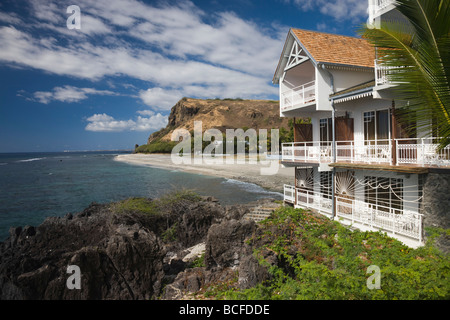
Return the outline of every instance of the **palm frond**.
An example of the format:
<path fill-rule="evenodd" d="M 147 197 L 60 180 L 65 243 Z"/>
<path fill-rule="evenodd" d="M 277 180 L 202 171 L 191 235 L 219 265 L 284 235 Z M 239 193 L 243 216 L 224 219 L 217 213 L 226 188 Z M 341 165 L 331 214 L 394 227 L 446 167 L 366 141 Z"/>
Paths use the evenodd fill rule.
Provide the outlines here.
<path fill-rule="evenodd" d="M 441 135 L 440 149 L 450 144 L 450 87 L 449 83 L 450 75 L 450 18 L 450 0 L 396 0 L 397 10 L 405 17 L 404 21 L 383 21 L 379 28 L 373 29 L 364 26 L 359 33 L 377 48 L 377 57 L 380 63 L 389 68 L 388 80 L 396 85 L 394 89 L 398 98 L 408 102 L 408 106 L 401 113 L 400 120 L 406 123 L 416 123 L 412 129 L 424 133 L 437 132 Z"/>

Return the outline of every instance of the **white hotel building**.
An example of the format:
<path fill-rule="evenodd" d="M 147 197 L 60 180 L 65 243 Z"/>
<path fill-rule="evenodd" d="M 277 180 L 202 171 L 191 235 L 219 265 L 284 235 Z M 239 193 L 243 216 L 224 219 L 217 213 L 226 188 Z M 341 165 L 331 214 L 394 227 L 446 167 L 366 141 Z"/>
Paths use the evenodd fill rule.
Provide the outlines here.
<path fill-rule="evenodd" d="M 282 165 L 296 167 L 292 185 L 284 186 L 284 201 L 298 207 L 312 209 L 363 230 L 381 230 L 413 247 L 420 246 L 424 240 L 424 215 L 423 204 L 425 196 L 424 182 L 429 174 L 450 176 L 450 146 L 437 153 L 436 139 L 406 134 L 401 125 L 396 121 L 395 110 L 403 106 L 406 102 L 396 100 L 392 89 L 394 85 L 388 82 L 384 68 L 376 62 L 375 49 L 365 40 L 351 37 L 296 29 L 290 29 L 273 80 L 273 84 L 278 84 L 280 92 L 280 117 L 311 119 L 310 123 L 295 124 L 295 141 L 282 145 Z M 390 0 L 370 0 L 370 19 L 401 19 L 401 15 Z"/>

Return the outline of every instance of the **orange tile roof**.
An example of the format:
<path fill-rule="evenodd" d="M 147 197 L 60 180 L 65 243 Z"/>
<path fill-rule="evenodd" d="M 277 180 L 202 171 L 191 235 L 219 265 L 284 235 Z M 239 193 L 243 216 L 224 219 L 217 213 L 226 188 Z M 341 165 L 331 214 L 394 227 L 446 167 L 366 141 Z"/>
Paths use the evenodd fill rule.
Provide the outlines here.
<path fill-rule="evenodd" d="M 324 33 L 298 29 L 291 29 L 292 31 L 306 49 L 317 62 L 340 64 L 347 65 L 365 67 L 374 67 L 375 53 L 374 47 L 367 41 L 363 39 L 346 36 Z"/>

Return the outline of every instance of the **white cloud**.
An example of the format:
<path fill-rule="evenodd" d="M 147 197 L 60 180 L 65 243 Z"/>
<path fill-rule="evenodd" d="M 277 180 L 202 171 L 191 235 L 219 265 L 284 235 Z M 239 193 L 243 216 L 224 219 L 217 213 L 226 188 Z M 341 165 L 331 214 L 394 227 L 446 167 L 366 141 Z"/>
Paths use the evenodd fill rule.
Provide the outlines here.
<path fill-rule="evenodd" d="M 95 114 L 85 120 L 89 122 L 84 129 L 88 131 L 99 132 L 112 132 L 135 131 L 144 131 L 159 130 L 167 125 L 167 116 L 163 116 L 161 113 L 155 114 L 149 117 L 144 117 L 138 116 L 135 121 L 131 119 L 127 120 L 117 120 L 113 117 L 104 113 L 102 114 Z"/>
<path fill-rule="evenodd" d="M 0 21 L 9 24 L 19 24 L 23 23 L 21 19 L 14 13 L 7 14 L 3 12 L 0 12 Z"/>
<path fill-rule="evenodd" d="M 68 15 L 58 2 L 31 0 L 34 19 L 27 23 L 30 28 L 24 28 L 22 24 L 0 27 L 0 61 L 45 71 L 54 74 L 96 81 L 109 77 L 119 77 L 124 76 L 150 82 L 149 87 L 164 88 L 160 90 L 142 90 L 140 96 L 145 104 L 164 110 L 168 109 L 181 97 L 197 94 L 201 97 L 269 98 L 278 91 L 270 84 L 288 28 L 260 26 L 228 12 L 208 16 L 190 1 L 184 1 L 171 5 L 160 2 L 159 6 L 145 4 L 136 0 L 80 0 L 76 3 L 81 9 L 81 30 L 69 30 L 64 26 Z M 55 96 L 40 92 L 36 98 L 47 102 Z M 83 92 L 76 92 L 72 99 L 84 99 Z M 35 32 L 43 29 L 55 32 Z"/>
<path fill-rule="evenodd" d="M 167 125 L 168 121 L 168 117 L 159 113 L 154 115 L 147 118 L 145 117 L 138 116 L 136 122 L 135 120 L 135 124 L 131 130 L 136 131 L 145 131 L 158 130 L 165 127 Z"/>
<path fill-rule="evenodd" d="M 82 17 L 82 23 L 81 27 L 80 32 L 88 34 L 104 34 L 112 32 L 110 28 L 104 23 L 99 19 L 86 14 L 85 13 Z"/>
<path fill-rule="evenodd" d="M 136 112 L 139 114 L 145 116 L 152 116 L 156 113 L 154 111 L 150 110 L 140 110 Z"/>
<path fill-rule="evenodd" d="M 151 88 L 151 89 L 140 91 L 139 95 L 141 99 L 146 105 L 160 109 L 170 109 L 178 101 L 183 97 L 181 92 L 178 90 L 165 90 L 161 88 Z"/>
<path fill-rule="evenodd" d="M 71 86 L 65 86 L 63 87 L 56 87 L 50 92 L 37 91 L 33 95 L 36 100 L 41 103 L 47 104 L 54 100 L 64 102 L 71 103 L 80 101 L 88 98 L 88 95 L 107 95 L 114 96 L 119 94 L 108 90 L 98 90 L 91 88 L 79 88 Z"/>
<path fill-rule="evenodd" d="M 300 9 L 304 11 L 319 10 L 322 14 L 330 16 L 337 20 L 348 20 L 355 21 L 367 17 L 367 12 L 368 2 L 365 0 L 290 0 L 292 1 L 287 0 L 284 2 L 291 2 L 297 5 Z"/>
<path fill-rule="evenodd" d="M 316 29 L 321 32 L 333 33 L 337 33 L 337 28 L 333 26 L 329 26 L 324 22 L 320 23 L 317 23 L 316 25 Z"/>

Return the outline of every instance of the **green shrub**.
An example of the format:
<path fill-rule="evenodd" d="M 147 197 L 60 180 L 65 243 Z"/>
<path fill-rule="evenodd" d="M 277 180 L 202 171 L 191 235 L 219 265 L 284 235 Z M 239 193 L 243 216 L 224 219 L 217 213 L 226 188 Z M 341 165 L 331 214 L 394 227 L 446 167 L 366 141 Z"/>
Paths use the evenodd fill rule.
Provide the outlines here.
<path fill-rule="evenodd" d="M 178 190 L 171 191 L 157 199 L 153 200 L 146 198 L 141 198 L 135 197 L 124 200 L 111 204 L 111 208 L 113 212 L 120 213 L 132 213 L 155 214 L 162 214 L 167 212 L 166 206 L 170 205 L 173 206 L 177 205 L 181 201 L 189 201 L 194 202 L 199 201 L 203 198 L 194 191 L 189 189 L 176 189 Z"/>
<path fill-rule="evenodd" d="M 204 267 L 205 267 L 205 253 L 203 253 L 203 254 L 195 259 L 189 266 L 189 268 Z"/>
<path fill-rule="evenodd" d="M 259 239 L 251 239 L 256 243 L 263 238 L 265 245 L 255 249 L 255 255 L 262 265 L 268 266 L 273 279 L 250 289 L 241 291 L 229 286 L 221 291 L 215 290 L 216 297 L 230 299 L 260 299 L 357 300 L 382 299 L 387 300 L 402 299 L 406 300 L 443 299 L 450 299 L 450 271 L 449 256 L 442 253 L 430 244 L 417 249 L 412 249 L 380 232 L 370 232 L 352 231 L 338 223 L 304 210 L 288 208 L 281 208 L 275 212 L 271 218 L 261 223 L 263 234 Z M 370 290 L 367 286 L 367 281 L 371 274 L 367 274 L 367 268 L 372 265 L 379 266 L 381 273 L 381 288 Z M 263 254 L 268 251 L 276 252 L 278 264 L 273 266 L 263 259 Z"/>
<path fill-rule="evenodd" d="M 155 141 L 150 144 L 140 146 L 134 151 L 137 153 L 144 153 L 148 154 L 157 153 L 171 153 L 173 148 L 178 144 L 178 142 L 174 142 L 170 141 L 170 142 L 159 141 Z"/>
<path fill-rule="evenodd" d="M 164 243 L 175 241 L 177 238 L 177 229 L 178 225 L 179 224 L 175 223 L 167 229 L 160 235 Z"/>
<path fill-rule="evenodd" d="M 131 198 L 129 199 L 123 200 L 113 204 L 113 210 L 118 213 L 129 213 L 131 212 L 135 213 L 152 214 L 158 214 L 159 212 L 158 207 L 155 202 L 149 199 L 145 198 Z"/>
<path fill-rule="evenodd" d="M 203 198 L 193 190 L 189 189 L 181 188 L 183 189 L 177 189 L 173 191 L 169 192 L 161 197 L 157 200 L 159 206 L 163 206 L 165 205 L 172 204 L 172 205 L 184 200 L 186 201 L 195 202 L 199 201 Z"/>

